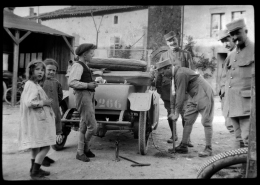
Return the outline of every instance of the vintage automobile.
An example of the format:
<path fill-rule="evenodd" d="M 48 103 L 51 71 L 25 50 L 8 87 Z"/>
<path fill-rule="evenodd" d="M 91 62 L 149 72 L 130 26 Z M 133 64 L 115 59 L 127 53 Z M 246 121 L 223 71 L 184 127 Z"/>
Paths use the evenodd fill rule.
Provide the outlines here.
<path fill-rule="evenodd" d="M 107 67 L 111 67 L 109 71 L 99 70 L 94 71 L 95 79 L 102 79 L 96 89 L 95 98 L 96 99 L 95 114 L 98 125 L 96 136 L 103 138 L 108 130 L 132 130 L 135 139 L 138 139 L 139 151 L 141 155 L 146 155 L 149 143 L 149 139 L 151 132 L 157 128 L 159 120 L 159 94 L 155 91 L 150 90 L 151 82 L 151 74 L 147 71 L 134 71 L 134 68 L 128 71 L 122 71 L 123 68 L 124 70 L 130 69 L 130 67 L 120 68 L 121 71 L 113 71 L 113 69 L 119 69 L 117 64 L 116 68 L 108 64 Z M 73 94 L 73 89 L 69 88 L 69 94 L 64 99 L 61 105 L 62 111 L 64 113 L 62 117 L 62 126 L 64 137 L 62 144 L 55 143 L 57 144 L 52 147 L 56 150 L 61 150 L 64 146 L 71 129 L 77 130 L 79 126 L 80 117 L 75 107 L 75 98 Z M 130 62 L 134 63 L 129 59 L 121 59 L 121 63 L 129 64 Z M 108 60 L 116 63 L 120 59 L 110 59 Z M 146 65 L 145 68 L 140 70 L 147 70 Z M 102 63 L 102 59 L 98 60 Z M 98 67 L 97 65 L 93 67 Z"/>

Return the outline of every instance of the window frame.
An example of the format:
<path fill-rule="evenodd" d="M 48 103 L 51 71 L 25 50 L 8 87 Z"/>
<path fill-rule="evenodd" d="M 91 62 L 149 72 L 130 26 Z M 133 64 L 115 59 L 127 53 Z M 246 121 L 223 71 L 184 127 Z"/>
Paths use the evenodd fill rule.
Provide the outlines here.
<path fill-rule="evenodd" d="M 239 10 L 237 11 L 231 11 L 231 21 L 237 20 L 235 19 L 234 18 L 234 13 L 241 12 L 239 13 L 244 16 L 240 17 L 240 18 L 244 18 L 245 20 L 245 16 L 246 11 L 244 10 Z M 241 14 L 242 11 L 244 13 Z M 243 15 L 243 14 L 244 14 L 244 15 Z"/>
<path fill-rule="evenodd" d="M 211 13 L 210 32 L 210 36 L 211 38 L 215 38 L 215 36 L 213 36 L 213 30 L 217 30 L 216 29 L 212 29 L 213 23 L 213 16 L 215 15 L 219 15 L 218 27 L 218 31 L 221 30 L 223 30 L 224 29 L 223 22 L 225 22 L 225 15 L 227 15 L 223 12 L 219 13 Z"/>

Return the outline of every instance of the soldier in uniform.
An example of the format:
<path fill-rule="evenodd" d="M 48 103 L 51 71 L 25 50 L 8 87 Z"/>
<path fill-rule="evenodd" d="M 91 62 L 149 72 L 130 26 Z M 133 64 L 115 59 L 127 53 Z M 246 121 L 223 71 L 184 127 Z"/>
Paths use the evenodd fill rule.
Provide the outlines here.
<path fill-rule="evenodd" d="M 229 34 L 227 29 L 224 30 L 220 30 L 219 33 L 218 41 L 219 40 L 223 44 L 225 48 L 229 50 L 230 53 L 235 47 L 235 43 L 232 40 Z M 225 69 L 223 69 L 222 72 L 220 80 L 220 85 L 219 94 L 221 101 L 221 108 L 223 112 L 224 97 L 225 91 L 224 93 L 225 87 L 225 78 L 226 76 Z M 230 133 L 234 133 L 233 126 L 230 122 L 229 123 L 226 117 L 225 118 L 225 125 L 228 130 Z M 226 64 L 224 60 L 224 67 L 222 68 L 225 68 Z"/>
<path fill-rule="evenodd" d="M 159 62 L 165 61 L 165 60 L 169 59 L 171 64 L 175 66 L 178 66 L 190 68 L 194 69 L 193 64 L 193 62 L 191 54 L 187 51 L 180 49 L 179 46 L 178 40 L 176 35 L 175 32 L 171 31 L 170 32 L 164 35 L 164 40 L 165 38 L 166 43 L 169 47 L 169 49 L 161 55 Z M 171 67 L 170 65 L 166 66 L 164 64 L 162 65 L 157 63 L 157 68 L 158 70 L 158 66 L 165 66 L 157 73 L 155 81 L 157 92 L 161 95 L 161 99 L 163 100 L 165 108 L 167 109 L 168 117 L 170 114 L 170 98 L 171 80 L 171 76 L 167 75 L 165 75 L 163 71 L 166 69 Z M 186 93 L 183 109 L 184 110 L 186 103 L 188 99 L 188 94 Z M 169 127 L 170 127 L 172 133 L 173 128 L 172 127 L 172 120 L 168 120 Z M 183 127 L 185 123 L 184 124 L 183 113 L 184 111 L 181 112 L 182 122 Z M 175 140 L 177 141 L 178 137 L 175 128 Z M 193 147 L 189 139 L 188 147 Z M 172 143 L 172 135 L 171 138 L 166 142 L 171 143 Z"/>
<path fill-rule="evenodd" d="M 199 74 L 188 68 L 178 66 L 174 66 L 166 72 L 171 74 L 173 79 L 171 93 L 176 95 L 176 101 L 171 101 L 171 105 L 174 105 L 175 109 L 171 109 L 171 114 L 169 115 L 169 119 L 176 121 L 183 110 L 183 106 L 185 99 L 185 93 L 183 92 L 188 92 L 190 96 L 187 103 L 184 113 L 184 119 L 185 123 L 183 131 L 182 141 L 179 146 L 174 149 L 178 153 L 188 153 L 188 143 L 192 128 L 197 118 L 199 113 L 202 115 L 201 121 L 204 128 L 206 142 L 206 146 L 204 151 L 198 153 L 199 157 L 206 157 L 212 155 L 212 123 L 214 115 L 214 93 L 212 88 L 208 82 Z M 173 149 L 169 149 L 169 151 L 171 154 Z"/>
<path fill-rule="evenodd" d="M 80 114 L 79 133 L 78 148 L 77 150 L 76 159 L 80 160 L 84 162 L 89 162 L 91 157 L 95 157 L 95 154 L 92 153 L 89 148 L 89 144 L 92 137 L 96 131 L 97 127 L 97 123 L 95 117 L 95 98 L 94 100 L 95 89 L 98 85 L 94 81 L 92 77 L 92 73 L 88 65 L 94 55 L 94 49 L 96 49 L 95 45 L 87 43 L 79 45 L 75 52 L 78 57 L 78 61 L 73 64 L 71 68 L 68 81 L 70 87 L 74 89 L 76 108 Z"/>
<path fill-rule="evenodd" d="M 223 110 L 224 116 L 226 116 L 233 125 L 236 139 L 241 141 L 240 147 L 248 147 L 248 140 L 250 121 L 249 123 L 250 113 L 251 90 L 252 70 L 255 62 L 254 59 L 254 44 L 249 39 L 247 35 L 248 31 L 244 19 L 238 19 L 226 25 L 226 26 L 233 41 L 236 45 L 236 47 L 228 56 L 226 60 L 227 64 L 226 69 L 225 92 L 225 98 Z"/>

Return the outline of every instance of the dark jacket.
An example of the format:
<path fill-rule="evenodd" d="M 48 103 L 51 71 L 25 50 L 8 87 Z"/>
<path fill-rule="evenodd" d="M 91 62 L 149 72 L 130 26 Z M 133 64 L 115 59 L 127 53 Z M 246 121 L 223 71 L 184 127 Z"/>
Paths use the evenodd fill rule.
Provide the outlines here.
<path fill-rule="evenodd" d="M 194 69 L 194 66 L 192 58 L 190 53 L 187 51 L 179 49 L 177 52 L 173 52 L 173 51 L 169 49 L 169 50 L 162 54 L 159 61 L 162 61 L 169 58 L 174 66 L 179 66 Z M 171 83 L 171 78 L 168 77 L 163 74 L 165 73 L 161 72 L 160 74 L 158 71 L 155 80 L 155 85 L 157 89 L 157 92 L 161 95 L 161 99 L 164 101 L 170 101 Z"/>

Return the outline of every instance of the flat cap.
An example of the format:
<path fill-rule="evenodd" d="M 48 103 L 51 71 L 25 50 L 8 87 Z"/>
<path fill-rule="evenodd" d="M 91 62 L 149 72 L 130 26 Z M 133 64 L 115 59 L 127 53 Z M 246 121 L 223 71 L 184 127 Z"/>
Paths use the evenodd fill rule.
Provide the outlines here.
<path fill-rule="evenodd" d="M 166 41 L 172 38 L 172 37 L 176 37 L 176 35 L 174 31 L 170 31 L 170 32 L 164 35 L 164 37 Z"/>
<path fill-rule="evenodd" d="M 75 54 L 79 56 L 85 52 L 86 51 L 87 51 L 91 49 L 96 49 L 96 46 L 94 44 L 90 43 L 85 43 L 80 45 L 79 45 L 75 51 Z"/>
<path fill-rule="evenodd" d="M 237 19 L 239 20 L 235 20 L 227 24 L 226 26 L 229 32 L 229 33 L 238 29 L 242 28 L 246 26 L 244 19 Z"/>
<path fill-rule="evenodd" d="M 172 64 L 169 58 L 168 59 L 161 61 L 157 63 L 156 64 L 157 69 L 159 69 Z"/>
<path fill-rule="evenodd" d="M 230 36 L 228 30 L 226 29 L 224 30 L 220 30 L 218 36 L 218 40 L 224 39 L 225 38 L 229 36 Z"/>

